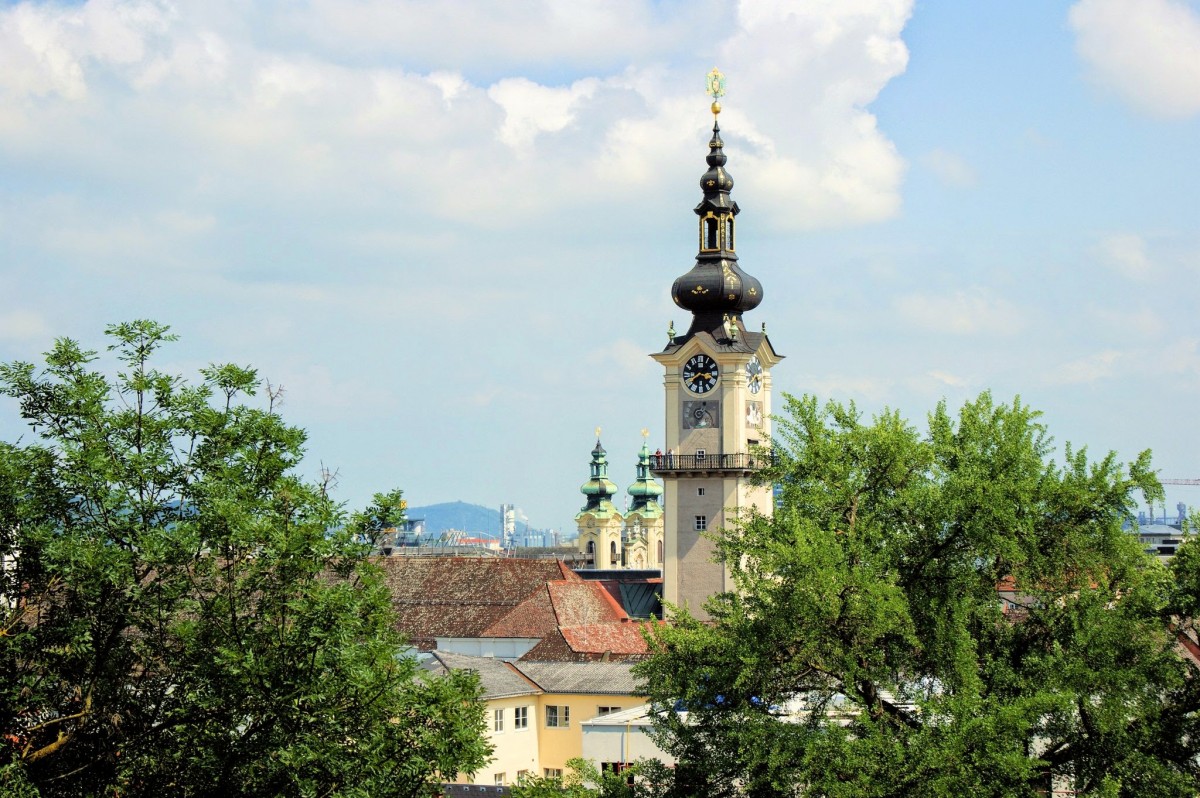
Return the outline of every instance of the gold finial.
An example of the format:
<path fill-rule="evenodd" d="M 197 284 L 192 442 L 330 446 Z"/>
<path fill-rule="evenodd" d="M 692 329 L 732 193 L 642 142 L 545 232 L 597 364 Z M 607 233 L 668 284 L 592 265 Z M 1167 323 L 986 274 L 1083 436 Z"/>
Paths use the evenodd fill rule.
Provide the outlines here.
<path fill-rule="evenodd" d="M 648 428 L 642 428 L 641 433 L 644 439 L 649 437 L 649 432 Z"/>
<path fill-rule="evenodd" d="M 601 432 L 601 428 L 602 427 L 598 426 L 595 429 L 595 434 L 598 441 L 600 438 Z"/>
<path fill-rule="evenodd" d="M 718 115 L 721 111 L 720 98 L 724 96 L 726 92 L 726 77 L 720 72 L 718 68 L 714 67 L 712 71 L 706 75 L 706 93 L 713 98 L 711 109 L 714 116 Z"/>

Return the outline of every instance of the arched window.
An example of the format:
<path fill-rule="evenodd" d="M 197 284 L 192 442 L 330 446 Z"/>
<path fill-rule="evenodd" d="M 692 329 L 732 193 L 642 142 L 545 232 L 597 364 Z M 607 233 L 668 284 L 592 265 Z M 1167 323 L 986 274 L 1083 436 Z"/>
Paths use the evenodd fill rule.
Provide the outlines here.
<path fill-rule="evenodd" d="M 619 563 L 619 557 L 618 546 L 615 540 L 610 543 L 610 564 L 615 565 Z"/>
<path fill-rule="evenodd" d="M 659 565 L 663 564 L 664 560 L 664 540 L 657 540 L 657 561 Z"/>
<path fill-rule="evenodd" d="M 704 249 L 711 250 L 718 249 L 718 220 L 710 216 L 704 219 L 705 238 Z"/>
<path fill-rule="evenodd" d="M 595 541 L 588 541 L 587 543 L 586 552 L 589 556 L 595 556 Z"/>
<path fill-rule="evenodd" d="M 729 250 L 734 250 L 734 221 L 732 215 L 726 218 L 726 225 L 725 248 Z"/>

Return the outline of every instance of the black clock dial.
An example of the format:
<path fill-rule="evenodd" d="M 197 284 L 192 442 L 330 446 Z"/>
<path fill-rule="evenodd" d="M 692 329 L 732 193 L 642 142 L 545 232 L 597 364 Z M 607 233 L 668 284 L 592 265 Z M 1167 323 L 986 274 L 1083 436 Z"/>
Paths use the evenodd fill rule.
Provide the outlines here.
<path fill-rule="evenodd" d="M 696 394 L 703 394 L 713 389 L 716 385 L 719 378 L 719 369 L 717 364 L 710 356 L 703 354 L 697 354 L 688 360 L 684 366 L 682 373 L 683 382 L 689 391 Z"/>

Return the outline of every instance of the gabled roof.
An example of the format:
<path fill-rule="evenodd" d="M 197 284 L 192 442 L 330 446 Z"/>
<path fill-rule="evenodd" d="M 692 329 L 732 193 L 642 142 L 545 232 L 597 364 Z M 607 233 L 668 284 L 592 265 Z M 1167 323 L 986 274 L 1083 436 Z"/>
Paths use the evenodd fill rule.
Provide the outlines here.
<path fill-rule="evenodd" d="M 602 585 L 592 582 L 579 579 L 575 581 L 555 581 L 546 583 L 556 617 L 558 626 L 563 627 L 585 624 L 606 623 L 619 623 L 628 619 L 626 613 Z"/>
<path fill-rule="evenodd" d="M 521 662 L 514 663 L 515 667 L 547 693 L 638 695 L 636 680 L 631 671 L 632 663 L 614 661 L 600 662 Z"/>
<path fill-rule="evenodd" d="M 558 560 L 530 560 L 451 557 L 383 557 L 375 561 L 383 569 L 399 618 L 398 627 L 421 650 L 434 650 L 437 638 L 535 638 L 541 640 L 521 658 L 527 660 L 567 661 L 604 659 L 609 657 L 638 658 L 647 652 L 639 627 L 601 583 L 582 579 Z"/>
<path fill-rule="evenodd" d="M 554 616 L 548 609 L 549 598 L 542 602 L 535 594 L 546 591 L 548 581 L 582 581 L 558 560 L 394 556 L 374 558 L 373 562 L 381 568 L 399 617 L 398 627 L 415 644 L 422 648 L 430 648 L 435 637 L 539 636 L 554 625 Z"/>
<path fill-rule="evenodd" d="M 641 624 L 633 623 L 622 624 L 593 624 L 571 627 L 565 627 L 559 630 L 572 650 L 581 653 L 595 653 L 627 657 L 647 654 L 646 641 L 641 632 Z"/>
<path fill-rule="evenodd" d="M 451 670 L 469 670 L 477 673 L 484 691 L 484 699 L 492 699 L 523 695 L 533 695 L 542 692 L 538 687 L 505 661 L 489 657 L 478 657 L 442 651 L 434 651 L 429 669 L 444 672 Z"/>

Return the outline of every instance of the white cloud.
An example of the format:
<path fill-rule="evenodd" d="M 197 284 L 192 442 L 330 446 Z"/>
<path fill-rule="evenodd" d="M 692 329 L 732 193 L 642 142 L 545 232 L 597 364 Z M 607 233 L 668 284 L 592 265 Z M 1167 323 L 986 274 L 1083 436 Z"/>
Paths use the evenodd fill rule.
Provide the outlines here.
<path fill-rule="evenodd" d="M 488 96 L 504 110 L 505 118 L 498 135 L 505 144 L 519 151 L 530 150 L 538 133 L 560 131 L 576 120 L 576 108 L 579 102 L 592 96 L 598 85 L 598 81 L 591 79 L 576 82 L 567 88 L 542 86 L 524 78 L 507 78 L 489 87 Z"/>
<path fill-rule="evenodd" d="M 964 157 L 941 149 L 934 149 L 921 158 L 921 162 L 927 168 L 944 184 L 956 188 L 967 188 L 976 185 L 978 179 L 975 171 Z"/>
<path fill-rule="evenodd" d="M 658 369 L 657 365 L 647 356 L 644 344 L 627 339 L 620 339 L 608 343 L 587 353 L 584 358 L 589 374 L 603 373 L 615 385 L 629 385 L 638 384 Z"/>
<path fill-rule="evenodd" d="M 1096 309 L 1093 314 L 1100 327 L 1119 336 L 1130 336 L 1142 339 L 1156 339 L 1168 332 L 1168 315 L 1165 311 L 1141 304 L 1134 306 L 1128 300 L 1115 308 Z"/>
<path fill-rule="evenodd" d="M 1049 375 L 1047 381 L 1053 384 L 1071 384 L 1090 383 L 1111 377 L 1115 374 L 1117 367 L 1125 358 L 1123 354 L 1116 350 L 1107 350 L 1061 364 Z"/>
<path fill-rule="evenodd" d="M 13 341 L 24 341 L 32 339 L 44 338 L 50 335 L 50 327 L 42 313 L 30 310 L 0 311 L 0 340 Z"/>
<path fill-rule="evenodd" d="M 548 218 L 578 219 L 602 192 L 637 190 L 639 198 L 661 197 L 702 172 L 707 103 L 691 49 L 697 39 L 710 41 L 731 81 L 722 119 L 732 171 L 766 225 L 784 229 L 835 227 L 885 218 L 897 213 L 905 165 L 866 107 L 908 63 L 901 34 L 913 0 L 742 5 L 733 14 L 714 3 L 707 17 L 689 5 L 686 15 L 642 0 L 556 4 L 401 3 L 366 0 L 320 0 L 303 9 L 249 11 L 228 1 L 128 2 L 89 0 L 79 7 L 23 4 L 0 10 L 0 143 L 34 162 L 55 160 L 85 182 L 130 188 L 125 203 L 155 202 L 165 195 L 250 207 L 281 207 L 318 217 L 325 209 L 377 211 L 384 201 L 414 191 L 437 215 L 486 228 Z M 490 74 L 471 75 L 482 58 Z M 304 49 L 315 38 L 327 49 Z M 554 75 L 541 74 L 552 57 Z"/>
<path fill-rule="evenodd" d="M 1184 118 L 1200 113 L 1200 12 L 1188 4 L 1177 0 L 1080 0 L 1069 11 L 1069 21 L 1076 35 L 1076 49 L 1098 83 L 1110 89 L 1128 103 L 1153 115 L 1168 118 Z"/>
<path fill-rule="evenodd" d="M 1024 326 L 1024 319 L 1019 309 L 1010 302 L 1000 297 L 990 296 L 986 289 L 976 288 L 969 291 L 958 291 L 951 294 L 909 294 L 895 299 L 894 306 L 900 318 L 916 328 L 932 332 L 959 335 L 989 334 L 1007 336 L 1019 332 Z"/>
<path fill-rule="evenodd" d="M 927 376 L 939 383 L 948 387 L 959 389 L 967 388 L 971 383 L 967 378 L 940 371 L 930 371 Z"/>
<path fill-rule="evenodd" d="M 1153 270 L 1153 265 L 1146 252 L 1146 242 L 1141 236 L 1134 234 L 1113 234 L 1103 239 L 1100 243 L 1098 249 L 1102 261 L 1112 270 L 1130 279 L 1143 280 L 1150 276 Z"/>

